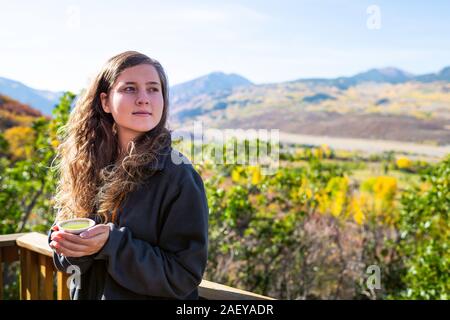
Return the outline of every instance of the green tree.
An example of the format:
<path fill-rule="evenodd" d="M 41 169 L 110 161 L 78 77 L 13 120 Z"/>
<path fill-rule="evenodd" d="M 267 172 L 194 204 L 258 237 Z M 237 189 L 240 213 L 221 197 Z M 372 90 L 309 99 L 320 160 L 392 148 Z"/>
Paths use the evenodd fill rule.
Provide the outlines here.
<path fill-rule="evenodd" d="M 66 124 L 75 95 L 69 92 L 64 94 L 59 103 L 53 111 L 53 119 L 49 120 L 43 117 L 37 118 L 32 124 L 32 140 L 29 144 L 32 148 L 25 159 L 14 159 L 2 158 L 0 162 L 0 182 L 1 186 L 0 199 L 0 222 L 0 234 L 20 232 L 32 230 L 37 231 L 44 231 L 48 229 L 53 218 L 52 203 L 52 195 L 55 191 L 56 183 L 55 173 L 52 169 L 52 163 L 55 157 L 58 140 L 64 137 L 64 125 Z"/>
<path fill-rule="evenodd" d="M 399 230 L 401 239 L 399 246 L 399 254 L 403 257 L 405 269 L 402 277 L 405 288 L 397 296 L 401 298 L 412 299 L 448 299 L 450 290 L 449 266 L 450 256 L 449 252 L 450 234 L 449 224 L 450 200 L 450 156 L 422 176 L 423 183 L 429 187 L 425 188 L 416 187 L 405 192 L 402 197 L 401 202 L 403 206 L 400 216 Z"/>

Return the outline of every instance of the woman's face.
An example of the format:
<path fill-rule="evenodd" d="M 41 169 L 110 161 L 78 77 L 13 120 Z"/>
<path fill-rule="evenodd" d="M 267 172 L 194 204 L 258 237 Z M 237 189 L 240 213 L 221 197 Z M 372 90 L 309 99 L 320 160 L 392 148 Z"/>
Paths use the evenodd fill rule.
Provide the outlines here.
<path fill-rule="evenodd" d="M 160 78 L 154 66 L 146 64 L 131 67 L 123 70 L 111 87 L 109 95 L 102 92 L 100 96 L 104 112 L 111 113 L 116 124 L 120 142 L 123 148 L 129 141 L 144 133 L 149 131 L 156 127 L 160 121 L 163 113 L 164 103 Z"/>

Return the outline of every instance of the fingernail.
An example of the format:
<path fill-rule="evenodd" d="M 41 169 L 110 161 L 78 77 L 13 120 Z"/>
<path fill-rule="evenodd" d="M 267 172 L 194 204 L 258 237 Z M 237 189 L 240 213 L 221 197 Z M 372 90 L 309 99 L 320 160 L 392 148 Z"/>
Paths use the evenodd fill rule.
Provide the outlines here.
<path fill-rule="evenodd" d="M 82 232 L 80 235 L 80 237 L 84 238 L 88 237 L 88 233 L 86 232 Z"/>

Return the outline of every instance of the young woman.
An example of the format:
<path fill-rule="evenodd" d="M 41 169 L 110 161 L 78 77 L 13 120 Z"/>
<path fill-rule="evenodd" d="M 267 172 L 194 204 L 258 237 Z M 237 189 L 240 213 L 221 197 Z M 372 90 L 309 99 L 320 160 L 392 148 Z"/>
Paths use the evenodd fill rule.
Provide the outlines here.
<path fill-rule="evenodd" d="M 105 65 L 78 101 L 69 118 L 65 138 L 58 151 L 60 179 L 55 197 L 56 221 L 49 233 L 49 245 L 54 251 L 54 262 L 59 271 L 71 273 L 78 267 L 81 274 L 79 280 L 74 276 L 70 286 L 70 299 L 198 299 L 198 288 L 207 263 L 208 208 L 202 179 L 187 159 L 171 147 L 170 133 L 166 127 L 169 103 L 167 78 L 160 63 L 138 52 L 128 51 L 112 57 Z M 75 217 L 90 217 L 98 224 L 77 236 L 57 229 L 56 222 Z"/>

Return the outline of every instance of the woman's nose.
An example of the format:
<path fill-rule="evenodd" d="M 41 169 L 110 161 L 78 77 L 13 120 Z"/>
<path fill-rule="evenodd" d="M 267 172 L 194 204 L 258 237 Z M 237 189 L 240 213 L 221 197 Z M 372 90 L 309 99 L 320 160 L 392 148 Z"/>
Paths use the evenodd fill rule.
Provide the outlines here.
<path fill-rule="evenodd" d="M 139 105 L 144 105 L 149 104 L 149 98 L 146 92 L 145 91 L 143 92 L 141 91 L 138 95 L 136 102 Z"/>

